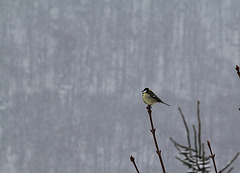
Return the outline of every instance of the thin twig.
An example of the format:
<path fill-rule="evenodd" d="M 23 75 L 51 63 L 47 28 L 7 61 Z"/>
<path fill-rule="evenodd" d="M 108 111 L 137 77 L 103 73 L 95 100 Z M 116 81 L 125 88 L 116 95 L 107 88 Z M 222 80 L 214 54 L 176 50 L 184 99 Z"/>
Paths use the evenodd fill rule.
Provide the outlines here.
<path fill-rule="evenodd" d="M 230 173 L 234 168 L 235 167 L 231 167 L 227 173 Z"/>
<path fill-rule="evenodd" d="M 135 159 L 131 154 L 130 159 L 130 160 L 133 164 L 137 172 L 138 173 L 140 173 L 137 166 L 135 162 Z"/>
<path fill-rule="evenodd" d="M 174 145 L 185 149 L 190 150 L 194 152 L 195 152 L 197 151 L 193 149 L 182 145 L 178 143 L 172 138 L 170 136 L 170 140 L 174 143 Z"/>
<path fill-rule="evenodd" d="M 180 107 L 178 109 L 180 113 L 184 123 L 186 129 L 187 135 L 188 145 L 189 149 L 191 149 L 191 146 L 190 138 L 188 126 L 185 119 L 184 114 L 183 115 L 182 111 Z M 190 151 L 190 155 L 192 155 L 192 154 L 191 150 Z"/>
<path fill-rule="evenodd" d="M 158 145 L 155 134 L 156 129 L 155 129 L 153 124 L 152 117 L 151 112 L 152 114 L 151 107 L 152 106 L 148 105 L 147 108 L 150 120 L 151 126 L 152 129 L 150 129 L 151 133 L 152 133 L 156 149 L 156 151 L 160 161 L 163 173 L 166 173 L 165 169 L 161 155 L 161 149 L 160 151 Z"/>
<path fill-rule="evenodd" d="M 232 160 L 221 170 L 222 172 L 226 170 L 237 158 L 239 155 L 239 151 Z"/>
<path fill-rule="evenodd" d="M 194 136 L 195 150 L 198 151 L 197 144 L 197 138 L 195 125 L 193 125 Z M 199 155 L 198 157 L 198 152 L 196 152 L 196 164 L 198 168 L 199 170 L 200 168 L 198 164 L 198 159 Z"/>
<path fill-rule="evenodd" d="M 187 161 L 184 159 L 184 160 L 176 156 L 176 160 L 177 159 L 183 163 L 183 164 L 188 166 L 189 167 L 190 167 L 193 165 L 191 164 Z M 192 167 L 194 170 L 197 170 L 193 168 L 195 167 Z"/>
<path fill-rule="evenodd" d="M 209 157 L 205 157 L 206 154 L 204 148 L 204 144 L 201 143 L 201 132 L 202 126 L 201 128 L 200 109 L 200 101 L 198 101 L 197 104 L 197 111 L 198 125 L 197 129 L 195 125 L 191 126 L 193 127 L 193 144 L 192 141 L 190 139 L 190 132 L 184 116 L 180 108 L 178 108 L 186 129 L 187 133 L 187 139 L 188 145 L 184 146 L 181 145 L 175 141 L 171 138 L 170 139 L 174 144 L 175 148 L 178 150 L 180 155 L 183 156 L 183 159 L 179 157 L 176 157 L 177 159 L 183 163 L 183 164 L 188 166 L 191 171 L 195 172 L 209 172 L 210 165 L 210 161 L 211 162 Z M 193 148 L 189 148 L 189 144 L 191 147 Z M 190 153 L 191 150 L 191 155 Z"/>
<path fill-rule="evenodd" d="M 202 150 L 203 158 L 202 156 L 203 161 L 202 166 L 203 170 L 205 170 L 205 154 L 204 147 L 204 143 L 202 143 Z"/>
<path fill-rule="evenodd" d="M 237 74 L 239 77 L 240 79 L 240 73 L 239 66 L 237 64 L 235 68 L 237 72 Z M 238 109 L 240 112 L 240 107 Z"/>
<path fill-rule="evenodd" d="M 215 168 L 215 173 L 218 173 L 217 170 L 216 164 L 215 161 L 214 157 L 215 159 L 215 154 L 213 154 L 211 147 L 211 145 L 209 141 L 207 139 L 207 143 L 211 154 L 209 157 L 213 160 L 214 170 Z"/>
<path fill-rule="evenodd" d="M 199 149 L 199 157 L 201 154 L 201 128 L 200 113 L 200 101 L 198 101 L 197 104 L 197 109 L 198 123 L 198 135 Z"/>

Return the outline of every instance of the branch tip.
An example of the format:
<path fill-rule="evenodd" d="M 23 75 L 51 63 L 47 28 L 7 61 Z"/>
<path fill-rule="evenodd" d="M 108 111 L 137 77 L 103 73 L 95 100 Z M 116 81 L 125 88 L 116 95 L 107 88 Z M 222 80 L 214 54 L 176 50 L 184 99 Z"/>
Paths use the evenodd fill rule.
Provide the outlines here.
<path fill-rule="evenodd" d="M 238 71 L 239 71 L 239 66 L 237 64 L 235 69 Z"/>
<path fill-rule="evenodd" d="M 210 143 L 207 139 L 207 143 L 210 148 Z"/>
<path fill-rule="evenodd" d="M 239 67 L 237 64 L 235 68 L 240 79 L 240 74 Z"/>
<path fill-rule="evenodd" d="M 135 162 L 135 159 L 131 154 L 130 159 L 131 162 Z"/>

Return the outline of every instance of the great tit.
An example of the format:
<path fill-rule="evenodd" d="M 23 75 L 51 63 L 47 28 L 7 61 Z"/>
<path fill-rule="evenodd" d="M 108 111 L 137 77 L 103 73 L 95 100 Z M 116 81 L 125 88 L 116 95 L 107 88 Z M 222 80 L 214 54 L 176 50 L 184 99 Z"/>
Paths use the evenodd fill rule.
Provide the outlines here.
<path fill-rule="evenodd" d="M 162 101 L 157 95 L 152 92 L 153 91 L 148 88 L 145 88 L 142 92 L 142 98 L 145 104 L 146 104 L 150 106 L 155 104 L 159 102 L 160 103 L 162 103 L 168 106 L 170 106 L 170 105 Z"/>

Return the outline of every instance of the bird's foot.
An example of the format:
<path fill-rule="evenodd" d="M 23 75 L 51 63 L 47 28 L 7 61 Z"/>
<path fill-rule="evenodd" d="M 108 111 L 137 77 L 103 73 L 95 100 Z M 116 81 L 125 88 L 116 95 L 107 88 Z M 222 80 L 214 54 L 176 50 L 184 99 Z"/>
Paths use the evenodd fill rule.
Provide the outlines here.
<path fill-rule="evenodd" d="M 151 110 L 152 106 L 151 108 L 151 105 L 149 105 L 145 108 L 148 110 Z"/>

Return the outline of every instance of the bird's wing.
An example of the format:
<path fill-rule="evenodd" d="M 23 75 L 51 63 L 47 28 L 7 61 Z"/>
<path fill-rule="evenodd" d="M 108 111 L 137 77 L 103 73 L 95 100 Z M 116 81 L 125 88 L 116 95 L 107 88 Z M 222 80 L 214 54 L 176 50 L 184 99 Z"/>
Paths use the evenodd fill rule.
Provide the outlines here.
<path fill-rule="evenodd" d="M 155 94 L 151 91 L 150 91 L 149 95 L 153 98 L 160 102 L 162 102 L 162 100 Z"/>
<path fill-rule="evenodd" d="M 158 96 L 154 94 L 153 97 L 154 98 L 158 101 L 161 102 L 163 102 Z"/>
<path fill-rule="evenodd" d="M 169 106 L 170 106 L 170 105 L 164 102 L 155 94 L 150 90 L 149 93 L 150 97 L 154 98 L 155 99 L 159 102 L 163 103 Z"/>

